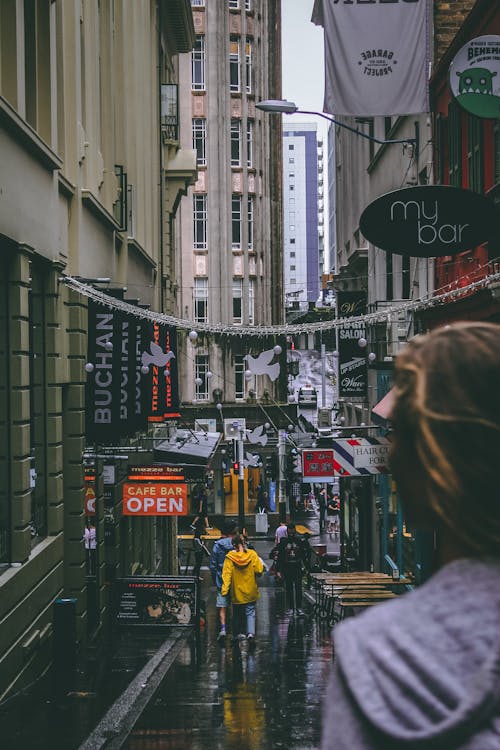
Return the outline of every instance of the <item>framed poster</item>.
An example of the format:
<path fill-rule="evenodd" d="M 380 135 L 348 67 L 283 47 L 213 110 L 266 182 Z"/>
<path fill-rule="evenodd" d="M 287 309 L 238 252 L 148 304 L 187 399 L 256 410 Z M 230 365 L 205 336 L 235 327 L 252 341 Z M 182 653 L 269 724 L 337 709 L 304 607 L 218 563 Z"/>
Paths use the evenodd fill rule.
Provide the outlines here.
<path fill-rule="evenodd" d="M 114 584 L 115 616 L 117 624 L 125 626 L 149 626 L 155 628 L 169 626 L 180 626 L 193 625 L 198 627 L 199 619 L 199 581 L 196 577 L 184 576 L 154 576 L 148 577 L 135 576 L 126 578 L 117 579 Z"/>

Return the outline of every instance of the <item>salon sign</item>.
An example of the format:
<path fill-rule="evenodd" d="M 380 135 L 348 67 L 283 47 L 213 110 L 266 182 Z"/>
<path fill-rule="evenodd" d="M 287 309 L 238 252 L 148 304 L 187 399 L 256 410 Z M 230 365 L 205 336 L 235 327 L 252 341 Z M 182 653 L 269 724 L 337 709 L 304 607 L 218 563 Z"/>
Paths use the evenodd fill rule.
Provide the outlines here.
<path fill-rule="evenodd" d="M 360 229 L 365 238 L 377 247 L 388 252 L 419 257 L 435 257 L 454 254 L 474 248 L 492 238 L 497 230 L 499 218 L 498 210 L 493 202 L 481 194 L 468 190 L 447 186 L 431 186 L 425 185 L 398 190 L 382 195 L 366 207 L 360 218 Z"/>

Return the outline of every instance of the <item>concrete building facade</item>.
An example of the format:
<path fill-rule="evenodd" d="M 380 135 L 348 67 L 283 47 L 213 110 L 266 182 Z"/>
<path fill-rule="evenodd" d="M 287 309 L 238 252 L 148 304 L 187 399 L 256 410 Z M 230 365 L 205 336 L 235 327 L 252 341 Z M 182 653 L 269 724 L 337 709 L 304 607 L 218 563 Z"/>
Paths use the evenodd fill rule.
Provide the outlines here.
<path fill-rule="evenodd" d="M 62 596 L 75 602 L 77 641 L 82 644 L 101 630 L 110 608 L 108 582 L 110 567 L 117 575 L 154 570 L 153 528 L 122 522 L 118 499 L 108 513 L 113 521 L 104 528 L 103 477 L 98 466 L 94 481 L 96 541 L 94 574 L 86 576 L 84 537 L 85 366 L 87 358 L 87 299 L 64 285 L 63 274 L 89 278 L 108 277 L 112 288 L 128 287 L 128 295 L 159 310 L 173 291 L 173 221 L 181 196 L 196 176 L 194 152 L 181 149 L 177 108 L 179 54 L 191 51 L 194 35 L 191 8 L 187 0 L 135 0 L 131 3 L 114 0 L 6 0 L 0 6 L 0 278 L 2 301 L 0 312 L 0 565 L 0 699 L 24 686 L 46 668 L 53 651 L 53 603 Z"/>

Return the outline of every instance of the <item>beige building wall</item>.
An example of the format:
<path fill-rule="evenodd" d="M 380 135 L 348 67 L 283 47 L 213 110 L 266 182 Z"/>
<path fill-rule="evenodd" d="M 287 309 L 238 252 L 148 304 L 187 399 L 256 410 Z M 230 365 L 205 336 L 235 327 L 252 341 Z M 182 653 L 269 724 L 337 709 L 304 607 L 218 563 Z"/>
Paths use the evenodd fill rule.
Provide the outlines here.
<path fill-rule="evenodd" d="M 127 296 L 158 309 L 174 306 L 173 222 L 180 198 L 197 174 L 192 149 L 181 149 L 177 110 L 173 107 L 168 133 L 160 109 L 161 86 L 173 84 L 172 94 L 178 94 L 179 57 L 190 52 L 193 40 L 192 12 L 188 0 L 36 0 L 1 0 L 0 9 L 0 291 L 3 301 L 0 307 L 0 473 L 3 479 L 0 489 L 0 700 L 34 679 L 52 658 L 54 601 L 61 596 L 75 598 L 77 639 L 81 644 L 98 633 L 109 611 L 107 580 L 111 570 L 120 574 L 150 572 L 155 564 L 155 525 L 121 523 L 119 502 L 114 506 L 115 541 L 112 548 L 105 545 L 101 474 L 97 473 L 97 572 L 91 583 L 86 575 L 84 542 L 85 365 L 87 356 L 87 300 L 63 284 L 62 274 L 92 278 L 110 277 L 110 287 L 127 288 Z M 171 558 L 177 559 L 171 528 L 167 530 Z"/>

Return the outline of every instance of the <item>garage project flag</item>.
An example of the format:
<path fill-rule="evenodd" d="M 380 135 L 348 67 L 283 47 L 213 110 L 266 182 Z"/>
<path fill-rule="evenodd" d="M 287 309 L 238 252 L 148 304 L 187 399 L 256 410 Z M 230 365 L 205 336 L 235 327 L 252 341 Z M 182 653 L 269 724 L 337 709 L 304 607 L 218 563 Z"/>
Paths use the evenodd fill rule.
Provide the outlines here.
<path fill-rule="evenodd" d="M 428 111 L 428 76 L 430 56 L 430 0 L 315 0 L 311 22 L 324 27 L 325 53 L 325 85 L 324 112 L 356 116 L 381 116 L 414 114 Z"/>

